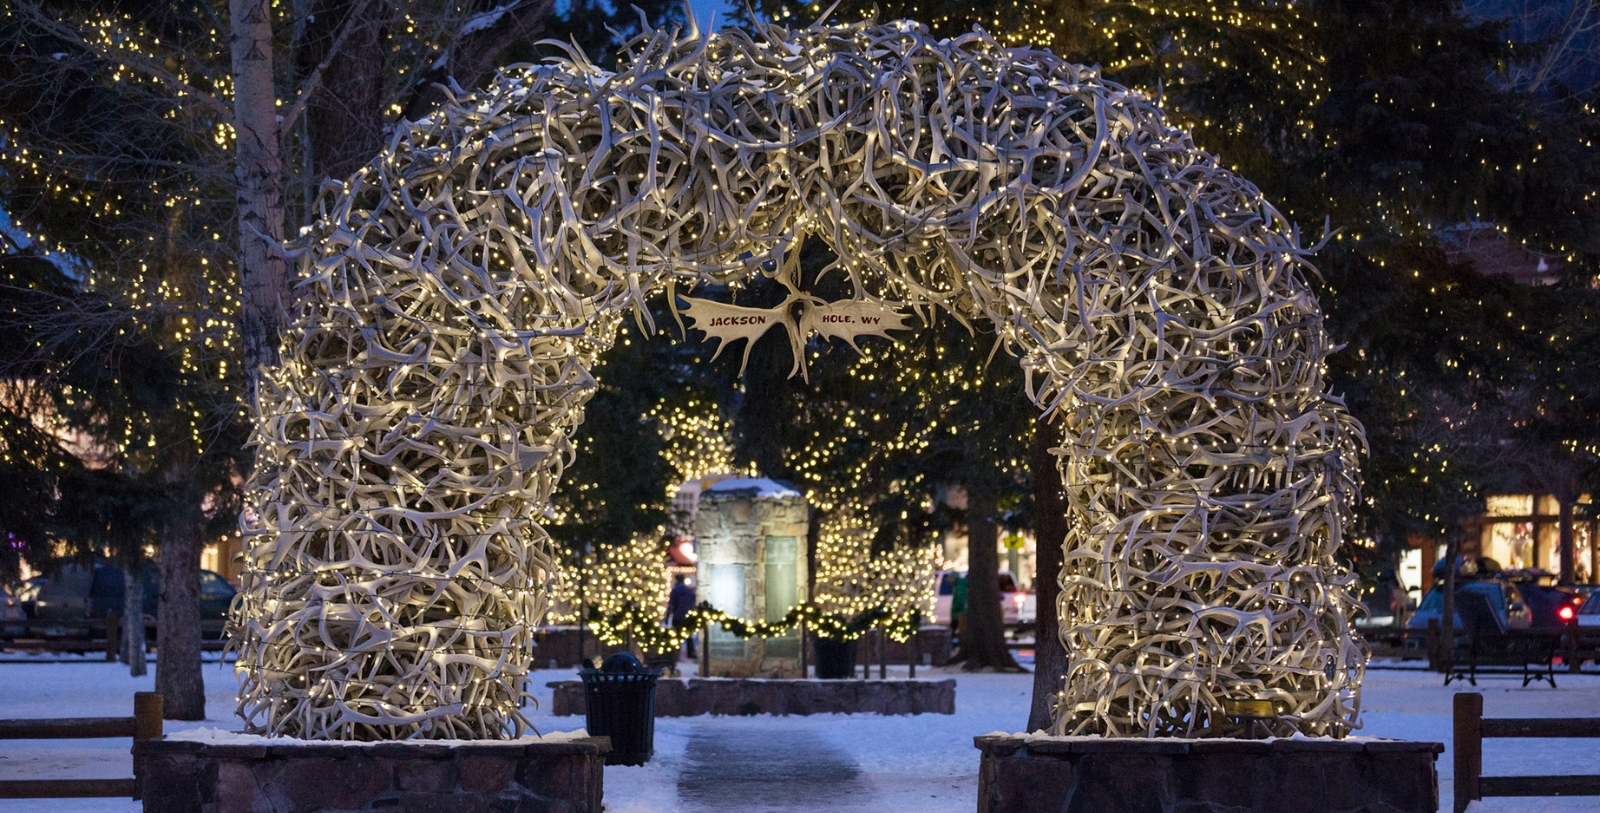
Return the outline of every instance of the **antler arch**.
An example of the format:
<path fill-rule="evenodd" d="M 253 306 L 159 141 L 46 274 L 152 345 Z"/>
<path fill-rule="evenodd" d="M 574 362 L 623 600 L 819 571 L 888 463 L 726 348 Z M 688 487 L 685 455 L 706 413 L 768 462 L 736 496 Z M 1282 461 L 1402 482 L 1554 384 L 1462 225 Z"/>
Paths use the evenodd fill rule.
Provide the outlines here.
<path fill-rule="evenodd" d="M 1058 453 L 1071 511 L 1060 613 L 1071 664 L 1057 708 L 1056 731 L 1144 736 L 1214 733 L 1226 699 L 1273 699 L 1289 722 L 1310 733 L 1341 733 L 1354 724 L 1364 652 L 1350 630 L 1349 576 L 1333 559 L 1353 500 L 1360 431 L 1321 383 L 1328 345 L 1295 234 L 1253 186 L 1217 165 L 1147 99 L 1043 51 L 1003 48 L 981 32 L 939 42 L 911 22 L 707 34 L 654 32 L 636 40 L 622 72 L 602 72 L 581 56 L 506 70 L 491 87 L 398 130 L 387 152 L 320 199 L 320 219 L 299 238 L 302 306 L 285 336 L 281 365 L 263 371 L 257 413 L 258 468 L 250 483 L 244 587 L 232 615 L 244 718 L 258 732 L 316 738 L 495 737 L 522 730 L 520 686 L 555 560 L 540 524 L 594 382 L 589 372 L 627 311 L 647 319 L 646 298 L 679 282 L 735 281 L 814 234 L 831 244 L 859 296 L 990 320 L 1027 370 L 1031 397 L 1062 420 L 1066 439 Z"/>

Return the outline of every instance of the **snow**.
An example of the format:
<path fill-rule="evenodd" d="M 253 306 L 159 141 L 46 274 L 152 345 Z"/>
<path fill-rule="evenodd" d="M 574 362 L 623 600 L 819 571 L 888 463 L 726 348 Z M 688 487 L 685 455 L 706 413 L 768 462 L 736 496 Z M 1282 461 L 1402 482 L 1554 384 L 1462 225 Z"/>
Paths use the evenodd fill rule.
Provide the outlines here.
<path fill-rule="evenodd" d="M 796 489 L 768 478 L 739 478 L 720 481 L 704 490 L 708 492 L 728 492 L 750 490 L 755 490 L 757 498 L 772 498 L 797 497 L 802 496 Z"/>
<path fill-rule="evenodd" d="M 1031 691 L 1031 675 L 965 674 L 919 667 L 918 677 L 954 677 L 958 682 L 956 715 L 662 718 L 656 721 L 655 759 L 641 767 L 608 767 L 604 778 L 609 813 L 689 813 L 693 811 L 882 811 L 886 813 L 970 813 L 975 810 L 978 758 L 972 737 L 1022 729 Z M 1376 668 L 1367 673 L 1363 736 L 1451 742 L 1451 696 L 1458 691 L 1482 691 L 1487 716 L 1600 716 L 1600 675 L 1557 675 L 1560 688 L 1518 687 L 1519 680 L 1480 680 L 1479 687 L 1443 687 L 1440 675 L 1423 671 Z M 0 662 L 0 718 L 130 715 L 133 692 L 153 689 L 153 677 L 129 678 L 124 667 L 102 661 L 45 662 L 32 660 Z M 0 741 L 0 778 L 116 777 L 132 775 L 127 739 Z M 1490 775 L 1600 773 L 1600 752 L 1591 740 L 1487 740 L 1484 755 L 1484 771 Z M 169 735 L 226 742 L 236 737 L 232 669 L 213 663 L 206 666 L 209 720 L 166 724 Z M 133 813 L 139 803 L 121 799 L 97 800 L 7 800 L 5 813 Z M 548 682 L 573 678 L 573 670 L 540 670 L 530 677 L 540 708 L 528 710 L 531 722 L 546 737 L 582 727 L 582 717 L 551 717 Z M 1600 811 L 1600 799 L 1567 799 L 1491 799 L 1470 809 L 1482 812 Z M 1439 758 L 1441 810 L 1451 810 L 1451 754 Z M 903 667 L 889 676 L 906 677 Z"/>
<path fill-rule="evenodd" d="M 458 38 L 463 38 L 478 31 L 486 29 L 496 24 L 515 2 L 496 7 L 473 17 L 463 24 L 458 34 Z"/>
<path fill-rule="evenodd" d="M 376 746 L 379 742 L 355 741 L 330 741 L 308 740 L 285 737 L 267 737 L 234 730 L 211 727 L 201 727 L 168 734 L 166 739 L 177 741 L 198 742 L 220 745 L 270 745 L 274 746 L 335 745 L 357 748 Z M 527 735 L 514 739 L 489 742 L 496 745 L 502 744 L 518 746 L 542 742 L 550 743 L 570 741 L 587 737 L 587 732 L 581 728 L 569 731 L 553 731 L 540 735 Z M 480 746 L 486 743 L 481 740 L 469 740 L 449 739 L 445 740 L 427 740 L 428 744 L 452 747 L 469 745 Z"/>

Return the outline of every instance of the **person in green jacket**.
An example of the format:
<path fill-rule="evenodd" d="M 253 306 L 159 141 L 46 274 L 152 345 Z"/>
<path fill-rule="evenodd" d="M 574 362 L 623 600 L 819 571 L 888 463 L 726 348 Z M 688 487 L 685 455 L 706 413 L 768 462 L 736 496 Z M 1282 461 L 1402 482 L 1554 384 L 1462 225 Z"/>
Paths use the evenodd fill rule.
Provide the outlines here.
<path fill-rule="evenodd" d="M 951 608 L 950 612 L 952 636 L 958 645 L 963 638 L 962 633 L 962 627 L 967 608 L 967 578 L 964 574 L 956 579 L 952 592 Z"/>

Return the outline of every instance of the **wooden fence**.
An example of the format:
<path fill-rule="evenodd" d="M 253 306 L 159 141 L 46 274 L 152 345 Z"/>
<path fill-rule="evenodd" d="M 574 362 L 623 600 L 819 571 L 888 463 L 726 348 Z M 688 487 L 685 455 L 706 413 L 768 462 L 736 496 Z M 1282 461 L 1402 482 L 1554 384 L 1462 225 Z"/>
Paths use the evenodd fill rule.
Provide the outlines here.
<path fill-rule="evenodd" d="M 1483 739 L 1492 738 L 1600 738 L 1600 718 L 1483 718 L 1483 695 L 1476 693 L 1458 693 L 1454 698 L 1453 760 L 1454 764 L 1454 812 L 1462 813 L 1472 801 L 1485 797 L 1570 796 L 1600 796 L 1600 775 L 1486 776 L 1482 775 Z"/>
<path fill-rule="evenodd" d="M 122 643 L 122 623 L 119 615 L 112 613 L 104 618 L 49 619 L 21 619 L 0 621 L 0 649 L 32 653 L 83 653 L 104 651 L 107 662 L 117 660 Z M 204 619 L 199 623 L 203 635 L 201 646 L 203 651 L 221 651 L 226 643 L 221 637 L 225 624 L 222 619 Z M 147 645 L 155 645 L 155 636 L 147 635 Z"/>
<path fill-rule="evenodd" d="M 123 718 L 69 718 L 18 720 L 0 720 L 0 740 L 35 739 L 81 739 L 131 737 L 134 742 L 160 738 L 163 731 L 163 696 L 157 693 L 141 692 L 134 695 L 135 716 Z M 0 799 L 45 798 L 122 797 L 140 798 L 141 765 L 136 757 L 133 778 L 113 779 L 0 779 Z"/>

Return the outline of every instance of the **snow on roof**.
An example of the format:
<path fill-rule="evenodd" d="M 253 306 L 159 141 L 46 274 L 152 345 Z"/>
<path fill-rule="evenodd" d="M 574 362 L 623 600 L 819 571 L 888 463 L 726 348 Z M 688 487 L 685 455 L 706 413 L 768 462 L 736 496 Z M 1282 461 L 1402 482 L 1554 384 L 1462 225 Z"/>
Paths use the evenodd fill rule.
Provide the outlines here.
<path fill-rule="evenodd" d="M 754 490 L 757 498 L 769 498 L 798 497 L 802 496 L 797 490 L 790 486 L 768 478 L 741 478 L 720 481 L 705 489 L 705 492 L 729 492 Z"/>

